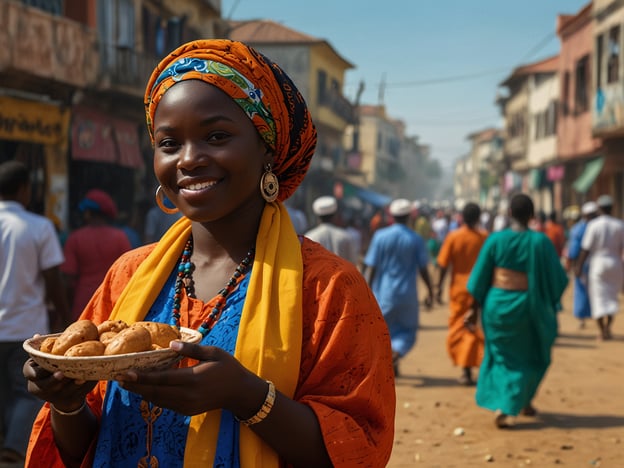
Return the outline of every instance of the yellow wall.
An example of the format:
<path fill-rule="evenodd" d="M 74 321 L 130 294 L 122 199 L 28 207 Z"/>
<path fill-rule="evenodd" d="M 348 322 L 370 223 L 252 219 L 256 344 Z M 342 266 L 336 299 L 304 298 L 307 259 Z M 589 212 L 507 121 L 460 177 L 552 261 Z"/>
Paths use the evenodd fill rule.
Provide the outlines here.
<path fill-rule="evenodd" d="M 342 132 L 346 127 L 348 123 L 338 116 L 333 113 L 329 107 L 319 107 L 318 102 L 318 70 L 324 70 L 327 76 L 327 81 L 328 87 L 334 79 L 338 84 L 338 89 L 343 93 L 344 80 L 344 76 L 347 69 L 352 67 L 341 58 L 326 44 L 323 43 L 311 46 L 310 61 L 310 102 L 308 102 L 312 115 L 321 123 Z"/>

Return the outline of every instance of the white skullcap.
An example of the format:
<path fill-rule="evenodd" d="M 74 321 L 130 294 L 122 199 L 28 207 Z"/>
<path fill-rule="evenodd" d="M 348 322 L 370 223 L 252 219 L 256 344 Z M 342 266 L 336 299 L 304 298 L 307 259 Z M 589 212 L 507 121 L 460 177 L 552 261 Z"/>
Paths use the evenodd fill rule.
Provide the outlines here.
<path fill-rule="evenodd" d="M 613 206 L 613 200 L 611 196 L 607 195 L 602 195 L 597 199 L 596 203 L 598 207 L 608 207 Z"/>
<path fill-rule="evenodd" d="M 409 200 L 405 199 L 396 199 L 391 203 L 389 207 L 389 211 L 392 216 L 396 216 L 398 217 L 405 216 L 410 214 L 412 209 L 412 204 Z"/>
<path fill-rule="evenodd" d="M 590 201 L 583 204 L 581 210 L 582 215 L 586 215 L 594 213 L 598 211 L 598 206 L 596 202 Z"/>
<path fill-rule="evenodd" d="M 324 216 L 334 214 L 337 210 L 338 207 L 336 199 L 332 196 L 323 196 L 316 199 L 313 203 L 312 208 L 314 213 L 318 216 Z"/>

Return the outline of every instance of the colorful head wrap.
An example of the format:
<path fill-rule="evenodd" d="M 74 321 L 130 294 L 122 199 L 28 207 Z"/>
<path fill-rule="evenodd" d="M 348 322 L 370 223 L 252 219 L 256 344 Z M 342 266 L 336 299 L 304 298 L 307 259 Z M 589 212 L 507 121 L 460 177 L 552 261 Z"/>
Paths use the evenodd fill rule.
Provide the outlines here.
<path fill-rule="evenodd" d="M 166 91 L 177 82 L 190 79 L 197 79 L 215 86 L 230 96 L 246 113 L 267 145 L 274 153 L 273 171 L 277 176 L 280 184 L 278 200 L 282 201 L 289 197 L 302 181 L 309 167 L 316 145 L 317 134 L 305 101 L 289 77 L 271 60 L 243 43 L 221 39 L 196 40 L 181 46 L 160 62 L 149 79 L 144 100 L 148 130 L 153 144 L 153 118 L 159 102 Z"/>

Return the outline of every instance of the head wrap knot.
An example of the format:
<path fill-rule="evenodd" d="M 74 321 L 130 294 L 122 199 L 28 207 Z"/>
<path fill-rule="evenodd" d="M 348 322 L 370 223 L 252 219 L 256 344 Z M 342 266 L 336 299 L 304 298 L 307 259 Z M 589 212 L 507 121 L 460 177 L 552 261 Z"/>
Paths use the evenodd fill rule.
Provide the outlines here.
<path fill-rule="evenodd" d="M 282 201 L 289 197 L 302 181 L 308 169 L 316 146 L 317 134 L 305 101 L 289 77 L 271 60 L 243 43 L 220 39 L 192 41 L 178 48 L 160 62 L 149 79 L 144 100 L 148 130 L 153 144 L 153 121 L 157 106 L 165 92 L 178 81 L 196 79 L 215 86 L 230 96 L 243 110 L 253 123 L 267 146 L 273 151 L 274 157 L 272 169 L 278 178 L 280 186 L 278 199 Z"/>

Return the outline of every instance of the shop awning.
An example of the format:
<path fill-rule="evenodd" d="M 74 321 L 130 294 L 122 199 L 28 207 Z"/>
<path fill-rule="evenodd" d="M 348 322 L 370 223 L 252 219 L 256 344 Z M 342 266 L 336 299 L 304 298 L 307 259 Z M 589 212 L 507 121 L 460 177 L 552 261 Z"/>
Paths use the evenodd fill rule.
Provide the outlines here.
<path fill-rule="evenodd" d="M 586 193 L 592 185 L 597 177 L 600 173 L 603 167 L 604 163 L 604 157 L 599 157 L 587 163 L 581 175 L 577 178 L 573 184 L 573 188 L 578 192 L 582 193 Z"/>
<path fill-rule="evenodd" d="M 392 198 L 386 195 L 376 192 L 372 190 L 356 186 L 346 182 L 343 183 L 344 197 L 353 196 L 360 198 L 363 201 L 372 205 L 378 208 L 386 207 L 392 200 Z"/>

